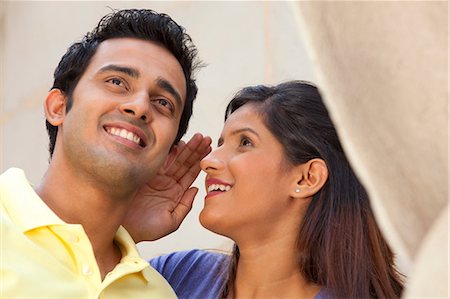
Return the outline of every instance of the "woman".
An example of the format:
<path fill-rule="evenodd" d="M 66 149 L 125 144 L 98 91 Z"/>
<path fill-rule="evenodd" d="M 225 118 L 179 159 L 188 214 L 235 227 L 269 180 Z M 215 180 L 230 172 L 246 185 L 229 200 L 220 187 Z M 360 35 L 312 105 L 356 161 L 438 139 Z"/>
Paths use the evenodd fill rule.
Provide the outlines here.
<path fill-rule="evenodd" d="M 392 253 L 376 224 L 367 195 L 348 163 L 333 125 L 316 87 L 306 82 L 292 81 L 273 86 L 257 86 L 244 88 L 232 99 L 226 110 L 224 128 L 216 149 L 201 161 L 201 169 L 207 173 L 205 205 L 200 215 L 200 222 L 205 228 L 235 240 L 235 245 L 231 258 L 221 254 L 202 251 L 179 252 L 152 260 L 151 264 L 168 280 L 180 298 L 399 298 L 403 289 L 402 276 L 395 268 Z"/>

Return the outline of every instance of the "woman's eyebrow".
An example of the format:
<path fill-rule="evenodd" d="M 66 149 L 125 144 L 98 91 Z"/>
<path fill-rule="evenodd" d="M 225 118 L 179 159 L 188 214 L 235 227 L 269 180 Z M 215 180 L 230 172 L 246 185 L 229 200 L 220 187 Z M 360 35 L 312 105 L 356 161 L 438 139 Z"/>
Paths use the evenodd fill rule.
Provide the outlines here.
<path fill-rule="evenodd" d="M 254 134 L 259 138 L 260 138 L 260 136 L 256 131 L 249 127 L 244 127 L 246 128 L 241 128 L 233 131 L 228 135 L 232 136 L 245 132 L 250 132 Z M 224 142 L 224 137 L 221 135 L 218 140 L 217 144 L 219 145 Z"/>
<path fill-rule="evenodd" d="M 258 133 L 256 131 L 249 127 L 244 127 L 246 128 L 242 128 L 232 131 L 230 135 L 234 135 L 245 132 L 250 132 L 254 134 L 259 137 L 260 137 Z"/>

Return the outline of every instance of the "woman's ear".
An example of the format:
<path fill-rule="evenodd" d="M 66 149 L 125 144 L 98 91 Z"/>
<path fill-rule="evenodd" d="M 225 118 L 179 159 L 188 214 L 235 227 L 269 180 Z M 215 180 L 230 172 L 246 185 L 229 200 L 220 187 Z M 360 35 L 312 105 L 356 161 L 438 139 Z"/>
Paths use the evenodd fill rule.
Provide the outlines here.
<path fill-rule="evenodd" d="M 48 94 L 44 104 L 45 115 L 48 122 L 54 126 L 58 126 L 63 123 L 66 111 L 67 98 L 65 94 L 59 89 L 56 88 L 51 90 Z"/>
<path fill-rule="evenodd" d="M 311 197 L 317 193 L 324 185 L 328 178 L 328 169 L 324 160 L 317 158 L 309 160 L 309 161 L 296 167 L 299 170 L 297 171 L 296 180 L 293 184 L 290 194 L 293 198 L 307 198 Z"/>

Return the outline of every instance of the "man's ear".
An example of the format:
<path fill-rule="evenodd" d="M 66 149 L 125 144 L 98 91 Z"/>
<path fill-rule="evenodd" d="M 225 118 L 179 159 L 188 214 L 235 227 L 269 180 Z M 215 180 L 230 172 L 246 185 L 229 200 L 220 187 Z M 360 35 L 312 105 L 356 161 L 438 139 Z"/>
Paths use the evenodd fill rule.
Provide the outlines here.
<path fill-rule="evenodd" d="M 160 169 L 161 172 L 164 173 L 170 168 L 175 161 L 178 155 L 178 147 L 177 145 L 173 145 L 170 150 L 164 162 L 164 163 Z"/>
<path fill-rule="evenodd" d="M 59 89 L 56 88 L 51 90 L 48 94 L 44 104 L 45 115 L 48 122 L 54 126 L 58 126 L 63 123 L 66 111 L 67 98 L 65 94 Z"/>
<path fill-rule="evenodd" d="M 296 179 L 291 188 L 290 195 L 294 198 L 307 198 L 311 197 L 317 193 L 324 185 L 328 178 L 328 169 L 326 164 L 324 160 L 317 158 L 310 160 L 307 162 L 296 167 L 298 171 L 296 171 Z"/>

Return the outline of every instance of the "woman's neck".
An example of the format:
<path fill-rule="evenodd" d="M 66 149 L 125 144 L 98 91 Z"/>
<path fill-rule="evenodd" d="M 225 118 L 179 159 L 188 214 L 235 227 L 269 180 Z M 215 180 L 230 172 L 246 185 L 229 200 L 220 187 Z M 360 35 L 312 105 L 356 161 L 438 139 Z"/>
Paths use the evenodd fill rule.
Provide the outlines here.
<path fill-rule="evenodd" d="M 234 298 L 300 298 L 311 299 L 315 297 L 320 290 L 320 286 L 307 281 L 300 272 L 298 264 L 298 253 L 295 244 L 295 240 L 290 240 L 288 236 L 286 239 L 278 240 L 272 244 L 266 244 L 258 246 L 240 248 L 240 256 L 237 267 L 237 271 L 234 286 Z"/>

